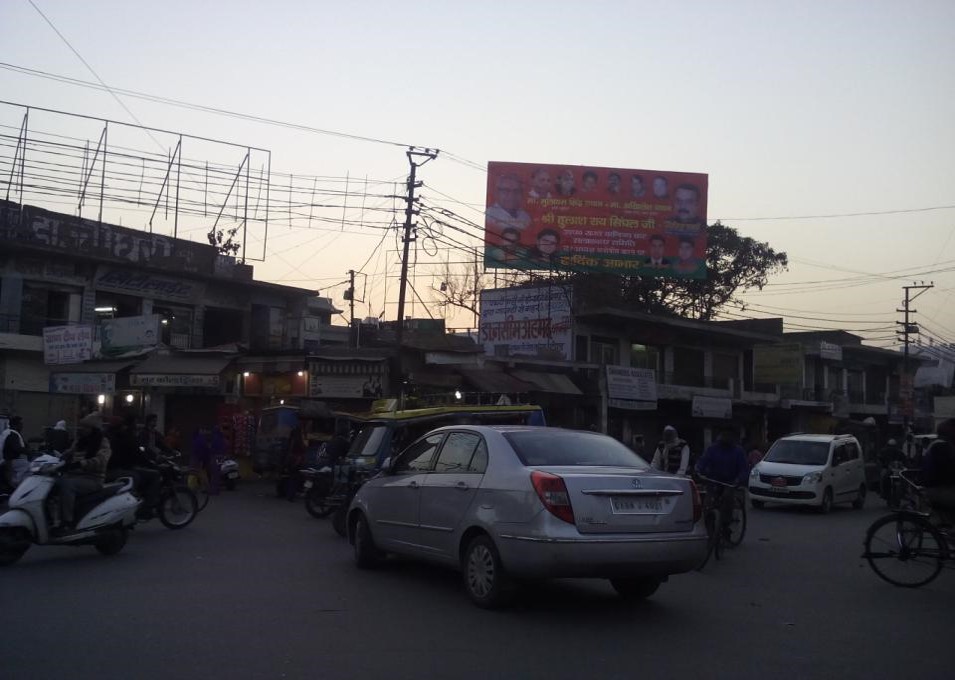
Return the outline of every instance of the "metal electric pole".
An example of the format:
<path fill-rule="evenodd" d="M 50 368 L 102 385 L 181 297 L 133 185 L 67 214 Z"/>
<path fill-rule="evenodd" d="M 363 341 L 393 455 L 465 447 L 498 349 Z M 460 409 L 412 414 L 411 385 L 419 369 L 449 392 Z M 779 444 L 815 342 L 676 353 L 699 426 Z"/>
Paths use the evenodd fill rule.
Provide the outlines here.
<path fill-rule="evenodd" d="M 910 411 L 914 409 L 914 381 L 909 373 L 909 353 L 910 341 L 909 336 L 913 334 L 919 334 L 918 324 L 911 322 L 911 315 L 917 313 L 917 310 L 911 309 L 911 303 L 929 289 L 934 288 L 934 283 L 927 284 L 921 283 L 903 287 L 905 295 L 903 302 L 903 308 L 895 310 L 904 315 L 903 321 L 894 322 L 901 327 L 901 331 L 903 346 L 903 368 L 900 383 L 900 395 L 906 404 L 903 410 L 903 427 L 906 432 L 909 426 Z"/>
<path fill-rule="evenodd" d="M 410 166 L 410 173 L 407 184 L 405 219 L 403 230 L 403 245 L 396 332 L 396 380 L 399 385 L 403 385 L 404 379 L 402 370 L 401 353 L 404 331 L 404 317 L 409 259 L 409 250 L 411 242 L 415 240 L 413 218 L 421 212 L 415 208 L 415 189 L 420 187 L 422 183 L 416 180 L 416 172 L 417 168 L 436 158 L 438 154 L 438 149 L 421 149 L 417 147 L 409 147 L 406 153 Z M 399 397 L 403 392 L 403 388 L 398 388 Z"/>
<path fill-rule="evenodd" d="M 358 347 L 357 335 L 358 331 L 355 325 L 355 316 L 354 312 L 355 300 L 355 276 L 356 272 L 353 270 L 348 270 L 349 280 L 349 288 L 346 290 L 344 298 L 350 302 L 349 346 Z"/>

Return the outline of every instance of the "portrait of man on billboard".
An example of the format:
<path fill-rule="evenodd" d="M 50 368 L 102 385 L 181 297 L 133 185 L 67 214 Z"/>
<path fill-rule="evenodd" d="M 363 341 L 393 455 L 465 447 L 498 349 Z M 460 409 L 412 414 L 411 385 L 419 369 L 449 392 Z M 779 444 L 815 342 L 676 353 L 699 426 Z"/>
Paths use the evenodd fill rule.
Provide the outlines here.
<path fill-rule="evenodd" d="M 673 270 L 680 274 L 688 276 L 696 274 L 699 272 L 702 262 L 694 256 L 695 246 L 695 242 L 693 238 L 689 237 L 681 237 L 679 241 L 678 254 L 678 258 L 673 266 Z"/>
<path fill-rule="evenodd" d="M 514 262 L 526 258 L 526 249 L 520 242 L 521 233 L 517 229 L 510 227 L 506 227 L 500 235 L 500 241 L 499 245 L 492 247 L 487 250 L 487 257 L 498 262 Z"/>
<path fill-rule="evenodd" d="M 547 168 L 539 167 L 534 170 L 531 175 L 531 187 L 528 193 L 528 198 L 538 199 L 551 198 L 551 175 Z"/>
<path fill-rule="evenodd" d="M 673 215 L 670 221 L 685 225 L 697 225 L 701 222 L 701 218 L 699 214 L 700 204 L 700 192 L 699 188 L 691 184 L 681 184 L 675 189 L 673 200 Z"/>
<path fill-rule="evenodd" d="M 554 229 L 543 229 L 537 236 L 535 245 L 530 254 L 530 259 L 535 262 L 547 264 L 552 264 L 556 263 L 559 257 L 560 239 L 560 235 L 558 231 Z"/>
<path fill-rule="evenodd" d="M 670 260 L 664 256 L 666 241 L 664 235 L 656 234 L 650 238 L 649 254 L 644 263 L 644 268 L 656 270 L 668 270 L 672 267 Z"/>
<path fill-rule="evenodd" d="M 512 173 L 500 175 L 497 181 L 495 189 L 495 203 L 487 210 L 486 217 L 488 231 L 501 236 L 506 228 L 516 229 L 521 234 L 531 225 L 531 216 L 522 208 L 523 196 L 523 182 L 519 176 Z"/>
<path fill-rule="evenodd" d="M 630 190 L 632 198 L 643 198 L 646 194 L 646 188 L 644 184 L 643 176 L 638 174 L 633 174 L 630 178 Z"/>

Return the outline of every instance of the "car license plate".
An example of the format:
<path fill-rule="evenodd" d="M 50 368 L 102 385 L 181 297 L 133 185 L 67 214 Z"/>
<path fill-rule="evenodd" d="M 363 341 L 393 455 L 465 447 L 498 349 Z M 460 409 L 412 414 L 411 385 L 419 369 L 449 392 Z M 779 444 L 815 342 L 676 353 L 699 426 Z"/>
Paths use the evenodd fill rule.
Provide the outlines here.
<path fill-rule="evenodd" d="M 238 472 L 234 471 L 231 471 L 227 473 L 227 478 L 230 479 L 237 479 L 239 476 Z"/>
<path fill-rule="evenodd" d="M 658 513 L 662 511 L 662 502 L 661 498 L 649 497 L 625 496 L 611 496 L 612 509 L 615 514 L 637 514 Z"/>
<path fill-rule="evenodd" d="M 304 488 L 306 489 L 310 489 L 313 485 L 313 481 L 311 480 L 306 480 L 304 483 Z"/>

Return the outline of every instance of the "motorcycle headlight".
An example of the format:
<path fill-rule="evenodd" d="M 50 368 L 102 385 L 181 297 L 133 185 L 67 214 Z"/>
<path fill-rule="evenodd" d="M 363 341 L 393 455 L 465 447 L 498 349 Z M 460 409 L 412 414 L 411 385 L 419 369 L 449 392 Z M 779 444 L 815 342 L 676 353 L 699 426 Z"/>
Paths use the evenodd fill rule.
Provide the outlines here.
<path fill-rule="evenodd" d="M 814 472 L 806 474 L 803 478 L 803 484 L 812 484 L 817 483 L 821 480 L 822 476 L 822 472 Z"/>

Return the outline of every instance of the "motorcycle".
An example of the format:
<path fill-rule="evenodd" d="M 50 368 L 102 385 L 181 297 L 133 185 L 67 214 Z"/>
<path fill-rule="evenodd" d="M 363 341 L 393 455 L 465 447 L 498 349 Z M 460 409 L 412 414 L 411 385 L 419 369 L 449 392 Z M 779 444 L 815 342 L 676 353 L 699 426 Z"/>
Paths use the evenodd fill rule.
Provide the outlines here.
<path fill-rule="evenodd" d="M 9 509 L 0 518 L 0 566 L 10 565 L 19 560 L 31 545 L 93 545 L 102 555 L 114 555 L 122 549 L 127 541 L 128 531 L 136 522 L 136 512 L 141 502 L 133 493 L 133 481 L 129 478 L 122 478 L 114 483 L 106 484 L 98 491 L 77 497 L 75 511 L 78 521 L 73 529 L 63 529 L 59 514 L 59 495 L 52 493 L 57 479 L 62 476 L 66 463 L 58 456 L 44 454 L 31 461 L 29 474 L 15 489 L 8 501 Z"/>
<path fill-rule="evenodd" d="M 143 504 L 136 514 L 137 520 L 143 522 L 148 521 L 157 515 L 161 523 L 169 529 L 180 529 L 189 525 L 195 518 L 199 510 L 197 496 L 186 484 L 186 470 L 173 461 L 171 457 L 157 453 L 154 459 L 153 468 L 160 473 L 160 489 L 158 502 L 150 506 Z"/>
<path fill-rule="evenodd" d="M 324 466 L 320 468 L 307 468 L 301 471 L 305 488 L 305 508 L 313 517 L 322 518 L 332 515 L 332 526 L 339 535 L 344 537 L 347 532 L 346 522 L 347 512 L 352 499 L 364 482 L 374 474 L 374 470 L 363 467 L 344 464 L 333 466 Z"/>
<path fill-rule="evenodd" d="M 368 479 L 375 475 L 375 471 L 364 468 L 358 468 L 352 475 L 349 482 L 349 487 L 345 496 L 340 505 L 336 508 L 334 516 L 332 518 L 332 525 L 337 534 L 343 538 L 347 536 L 347 514 L 353 498 L 364 483 Z"/>

